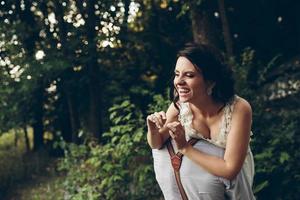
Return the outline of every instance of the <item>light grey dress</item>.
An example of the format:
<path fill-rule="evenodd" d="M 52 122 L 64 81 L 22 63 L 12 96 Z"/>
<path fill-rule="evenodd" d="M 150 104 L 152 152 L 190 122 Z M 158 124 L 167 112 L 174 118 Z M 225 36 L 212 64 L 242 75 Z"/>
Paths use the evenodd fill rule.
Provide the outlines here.
<path fill-rule="evenodd" d="M 252 191 L 252 187 L 254 172 L 254 163 L 252 154 L 250 148 L 249 149 L 243 167 L 235 179 L 231 181 L 224 178 L 213 175 L 206 171 L 183 155 L 182 164 L 180 170 L 180 176 L 182 184 L 189 200 L 223 200 L 227 199 L 238 200 L 254 200 L 255 198 Z M 193 146 L 196 148 L 205 153 L 223 158 L 225 149 L 227 135 L 230 129 L 231 116 L 237 96 L 235 96 L 234 100 L 228 103 L 224 108 L 222 121 L 219 134 L 217 140 L 210 140 L 203 138 L 203 136 L 195 131 L 191 126 L 193 117 L 192 113 L 187 102 L 180 105 L 180 114 L 179 119 L 184 127 L 187 139 L 193 138 L 197 138 L 200 140 Z M 180 200 L 181 196 L 177 184 L 167 148 L 165 147 L 159 150 L 153 149 L 152 151 L 154 162 L 154 169 L 157 181 L 161 189 L 166 200 Z M 174 141 L 172 142 L 175 153 L 177 150 Z"/>

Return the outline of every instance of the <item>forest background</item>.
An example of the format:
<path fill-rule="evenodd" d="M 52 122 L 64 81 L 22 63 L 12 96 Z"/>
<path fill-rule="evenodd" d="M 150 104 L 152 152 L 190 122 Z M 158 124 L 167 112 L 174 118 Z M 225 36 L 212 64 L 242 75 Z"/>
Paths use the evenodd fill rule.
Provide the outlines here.
<path fill-rule="evenodd" d="M 145 118 L 149 113 L 166 108 L 170 101 L 170 92 L 177 51 L 186 42 L 193 41 L 213 45 L 222 50 L 235 74 L 237 94 L 249 100 L 253 108 L 253 135 L 251 146 L 255 156 L 256 170 L 254 189 L 257 199 L 297 199 L 300 190 L 299 157 L 299 144 L 300 32 L 300 0 L 261 0 L 249 1 L 229 0 L 189 0 L 185 1 L 173 0 L 81 0 L 0 0 L 0 195 L 0 199 L 27 199 L 161 199 L 162 195 L 155 180 L 150 149 L 146 142 L 146 129 Z M 51 174 L 42 187 L 34 187 L 28 182 L 38 182 L 42 173 Z M 16 184 L 31 185 L 19 194 Z M 33 195 L 25 197 L 21 195 Z"/>

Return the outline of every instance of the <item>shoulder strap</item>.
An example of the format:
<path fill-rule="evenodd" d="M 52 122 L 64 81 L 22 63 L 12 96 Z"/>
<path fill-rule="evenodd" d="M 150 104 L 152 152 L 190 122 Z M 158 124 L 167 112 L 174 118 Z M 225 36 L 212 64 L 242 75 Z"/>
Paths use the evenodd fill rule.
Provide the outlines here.
<path fill-rule="evenodd" d="M 169 139 L 166 144 L 167 146 L 168 151 L 170 156 L 172 167 L 173 167 L 176 181 L 178 187 L 182 198 L 184 200 L 188 200 L 187 196 L 182 185 L 180 177 L 180 169 L 182 161 L 183 154 L 179 152 L 178 151 L 175 155 L 174 149 L 171 142 L 171 139 Z M 199 140 L 194 138 L 193 138 L 188 141 L 189 144 L 193 145 Z"/>
<path fill-rule="evenodd" d="M 237 98 L 235 95 L 233 99 L 226 107 L 227 107 L 225 111 L 225 134 L 228 134 L 231 128 L 232 115 L 234 110 L 235 104 L 237 100 Z"/>

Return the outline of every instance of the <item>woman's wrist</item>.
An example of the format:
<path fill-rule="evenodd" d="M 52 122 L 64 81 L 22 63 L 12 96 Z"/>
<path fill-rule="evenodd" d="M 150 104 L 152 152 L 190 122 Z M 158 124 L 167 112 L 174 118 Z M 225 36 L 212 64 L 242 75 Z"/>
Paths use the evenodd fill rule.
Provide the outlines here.
<path fill-rule="evenodd" d="M 192 148 L 192 144 L 191 146 L 188 142 L 186 145 L 179 149 L 179 152 L 183 154 L 183 155 L 187 154 L 187 152 Z"/>
<path fill-rule="evenodd" d="M 152 135 L 158 134 L 159 133 L 158 129 L 154 128 L 147 127 L 149 128 L 147 129 L 148 133 L 150 133 Z"/>

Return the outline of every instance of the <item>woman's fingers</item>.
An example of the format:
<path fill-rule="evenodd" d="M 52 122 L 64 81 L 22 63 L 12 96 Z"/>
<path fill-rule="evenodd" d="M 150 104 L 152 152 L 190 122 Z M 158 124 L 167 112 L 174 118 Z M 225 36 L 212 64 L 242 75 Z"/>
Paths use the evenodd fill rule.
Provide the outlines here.
<path fill-rule="evenodd" d="M 162 112 L 159 112 L 162 117 L 163 120 L 166 120 L 166 113 L 164 111 L 160 111 Z"/>
<path fill-rule="evenodd" d="M 178 136 L 178 134 L 180 134 L 184 133 L 184 132 L 183 128 L 180 123 L 176 121 L 177 122 L 172 122 L 167 124 L 166 126 L 169 130 L 170 136 L 173 138 Z"/>
<path fill-rule="evenodd" d="M 163 127 L 166 121 L 166 115 L 164 111 L 160 111 L 162 112 L 155 112 L 154 114 L 156 118 L 157 119 L 160 126 L 161 127 Z"/>
<path fill-rule="evenodd" d="M 176 129 L 180 128 L 181 125 L 180 122 L 175 121 L 175 122 L 168 123 L 166 126 L 170 129 L 172 129 L 175 133 Z"/>
<path fill-rule="evenodd" d="M 182 126 L 179 122 L 171 122 L 166 125 L 169 129 L 169 133 L 172 139 L 174 139 L 179 150 L 180 149 L 186 145 L 187 141 L 186 140 L 184 128 Z"/>
<path fill-rule="evenodd" d="M 155 124 L 158 128 L 162 128 L 166 120 L 166 116 L 165 112 L 161 111 L 162 112 L 156 112 L 148 116 L 147 119 L 148 120 L 154 123 L 155 123 Z"/>
<path fill-rule="evenodd" d="M 161 128 L 163 125 L 162 117 L 160 113 L 156 112 L 154 114 L 156 122 L 159 128 Z"/>
<path fill-rule="evenodd" d="M 167 127 L 169 128 L 169 130 L 175 133 L 176 131 L 176 127 L 169 123 L 168 125 L 167 123 Z"/>
<path fill-rule="evenodd" d="M 154 119 L 152 114 L 147 116 L 147 121 L 149 121 L 155 123 Z"/>

